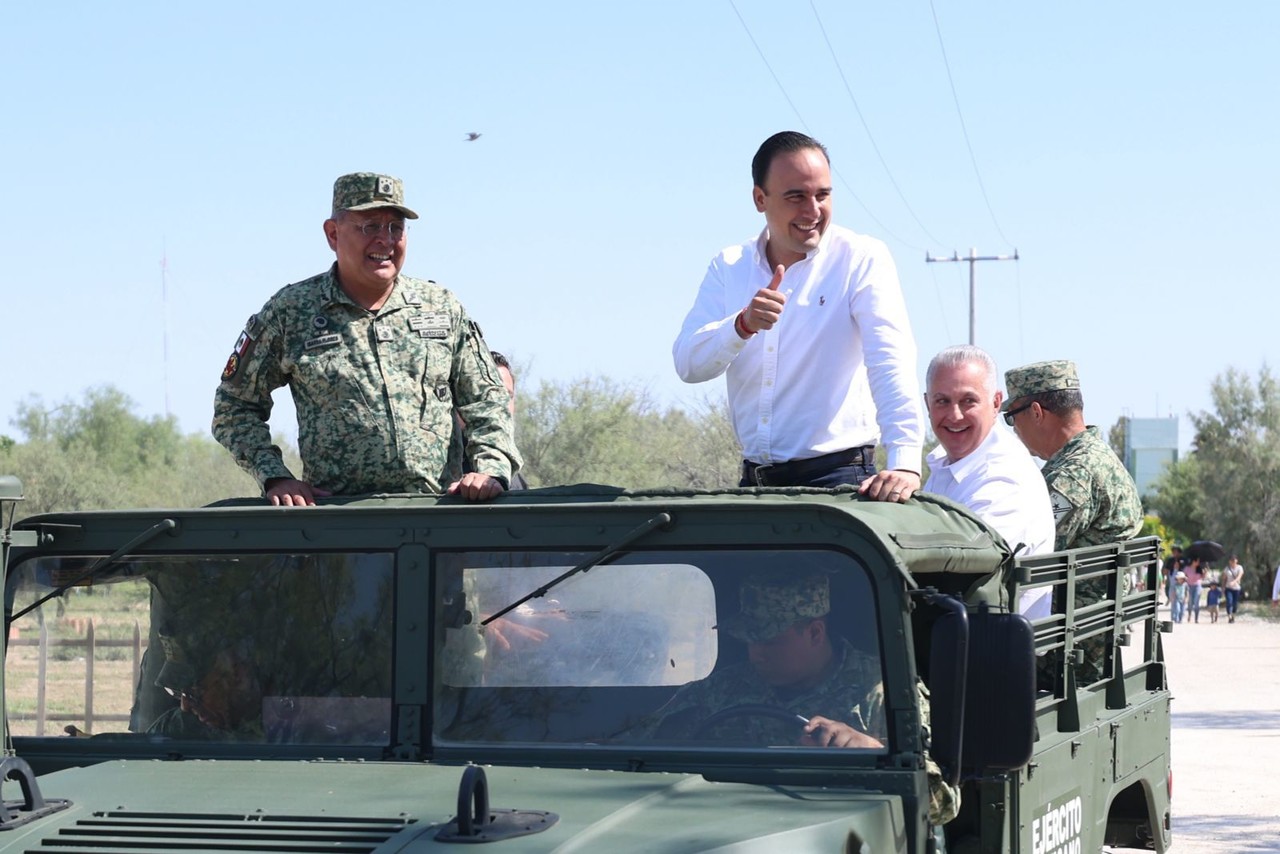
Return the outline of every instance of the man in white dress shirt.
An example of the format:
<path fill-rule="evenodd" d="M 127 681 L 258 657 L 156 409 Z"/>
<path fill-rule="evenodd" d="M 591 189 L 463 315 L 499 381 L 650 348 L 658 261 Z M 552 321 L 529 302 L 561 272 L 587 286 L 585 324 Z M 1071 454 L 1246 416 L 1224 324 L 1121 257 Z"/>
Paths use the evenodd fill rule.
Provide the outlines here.
<path fill-rule="evenodd" d="M 1054 550 L 1055 528 L 1052 507 L 1045 481 L 1027 449 L 1014 434 L 996 425 L 1004 395 L 996 388 L 997 368 L 991 356 L 977 346 L 965 345 L 945 349 L 931 360 L 926 373 L 925 405 L 939 445 L 927 456 L 931 471 L 925 490 L 961 503 L 997 531 L 1020 554 L 1038 554 Z M 1032 619 L 1049 614 L 1048 588 L 1024 592 L 1018 609 Z"/>
<path fill-rule="evenodd" d="M 849 482 L 873 499 L 902 502 L 919 489 L 923 433 L 916 368 L 916 349 L 893 260 L 883 242 L 833 224 L 830 168 L 826 148 L 809 136 L 790 131 L 773 135 L 761 145 L 752 163 L 754 205 L 767 219 L 760 236 L 725 250 L 713 259 L 673 348 L 676 371 L 685 382 L 700 383 L 724 374 L 736 434 L 744 455 L 742 486 L 833 486 Z M 886 445 L 886 470 L 875 471 L 873 452 L 877 441 Z"/>

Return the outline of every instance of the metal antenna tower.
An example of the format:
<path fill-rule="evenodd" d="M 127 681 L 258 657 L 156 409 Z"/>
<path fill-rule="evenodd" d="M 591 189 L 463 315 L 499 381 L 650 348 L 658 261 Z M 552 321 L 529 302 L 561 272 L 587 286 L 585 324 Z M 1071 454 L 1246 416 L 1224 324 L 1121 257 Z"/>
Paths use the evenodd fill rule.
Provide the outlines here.
<path fill-rule="evenodd" d="M 162 311 L 163 341 L 163 375 L 165 414 L 167 420 L 171 416 L 169 377 L 169 313 L 167 293 L 167 248 L 162 246 L 162 259 L 160 263 L 162 284 Z"/>

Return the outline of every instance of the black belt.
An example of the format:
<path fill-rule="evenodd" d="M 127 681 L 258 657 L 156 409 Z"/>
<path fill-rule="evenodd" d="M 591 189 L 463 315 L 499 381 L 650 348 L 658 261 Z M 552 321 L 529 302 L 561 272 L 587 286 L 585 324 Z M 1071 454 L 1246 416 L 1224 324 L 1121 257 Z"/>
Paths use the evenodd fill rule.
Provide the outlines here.
<path fill-rule="evenodd" d="M 781 486 L 792 485 L 797 481 L 806 480 L 839 467 L 849 465 L 874 465 L 874 446 L 866 445 L 809 458 L 769 464 L 758 464 L 747 460 L 743 460 L 743 479 L 756 486 Z"/>

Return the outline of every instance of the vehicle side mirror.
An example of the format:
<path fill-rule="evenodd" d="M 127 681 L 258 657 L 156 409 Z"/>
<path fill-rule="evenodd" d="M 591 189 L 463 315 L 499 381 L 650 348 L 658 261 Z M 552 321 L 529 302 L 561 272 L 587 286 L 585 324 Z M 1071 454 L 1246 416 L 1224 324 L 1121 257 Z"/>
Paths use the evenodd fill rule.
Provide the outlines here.
<path fill-rule="evenodd" d="M 964 771 L 982 773 L 1010 771 L 1025 766 L 1033 756 L 1035 737 L 1036 672 L 1033 627 L 1028 619 L 1017 613 L 992 613 L 984 609 L 970 615 L 963 754 Z"/>
<path fill-rule="evenodd" d="M 929 656 L 930 719 L 930 755 L 940 767 L 945 781 L 952 786 L 957 784 L 960 774 L 966 705 L 964 701 L 968 668 L 969 616 L 962 599 L 946 594 L 933 594 L 928 597 L 929 602 L 940 609 L 942 613 L 932 622 Z"/>
<path fill-rule="evenodd" d="M 943 613 L 933 622 L 930 642 L 931 756 L 941 767 L 945 781 L 953 785 L 960 781 L 961 771 L 1000 772 L 1025 766 L 1033 753 L 1035 733 L 1035 674 L 1034 631 L 1028 619 L 1018 614 L 991 613 L 985 606 L 970 614 L 959 599 L 939 594 L 930 599 Z"/>

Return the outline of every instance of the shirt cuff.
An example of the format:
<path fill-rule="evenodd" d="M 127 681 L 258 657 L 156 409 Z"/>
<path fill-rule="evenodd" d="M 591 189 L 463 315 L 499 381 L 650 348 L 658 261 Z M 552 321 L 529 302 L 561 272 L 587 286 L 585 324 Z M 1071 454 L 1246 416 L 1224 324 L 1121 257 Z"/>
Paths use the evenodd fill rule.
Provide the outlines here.
<path fill-rule="evenodd" d="M 913 472 L 920 476 L 921 470 L 922 447 L 888 447 L 887 452 L 886 470 L 904 470 Z"/>

